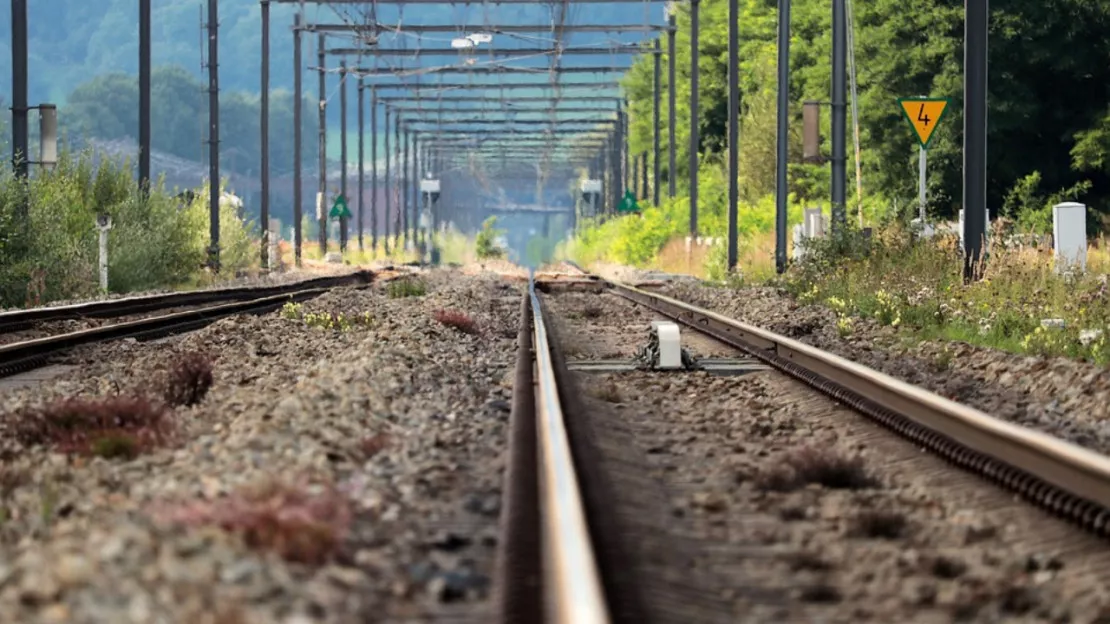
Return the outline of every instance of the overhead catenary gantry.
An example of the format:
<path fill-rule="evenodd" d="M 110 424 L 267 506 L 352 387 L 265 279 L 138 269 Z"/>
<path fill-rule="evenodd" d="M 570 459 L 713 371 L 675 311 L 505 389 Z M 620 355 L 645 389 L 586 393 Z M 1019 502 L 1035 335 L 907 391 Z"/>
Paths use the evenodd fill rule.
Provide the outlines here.
<path fill-rule="evenodd" d="M 662 55 L 659 35 L 673 36 L 674 22 L 632 24 L 568 23 L 565 10 L 554 9 L 552 22 L 530 24 L 465 23 L 457 24 L 415 24 L 379 19 L 377 5 L 455 4 L 428 0 L 379 0 L 375 3 L 339 0 L 265 0 L 262 4 L 329 4 L 362 5 L 368 10 L 356 18 L 348 9 L 336 10 L 344 23 L 306 23 L 300 11 L 294 24 L 296 76 L 295 82 L 295 151 L 299 156 L 301 110 L 300 72 L 315 69 L 320 80 L 320 193 L 326 192 L 326 103 L 336 95 L 345 114 L 346 88 L 357 82 L 359 133 L 359 241 L 362 245 L 362 216 L 364 101 L 370 104 L 371 183 L 375 188 L 381 176 L 386 188 L 386 235 L 391 217 L 414 224 L 412 233 L 404 223 L 406 243 L 415 231 L 417 184 L 423 173 L 437 170 L 452 152 L 488 159 L 511 154 L 541 153 L 549 160 L 588 165 L 591 177 L 606 171 L 612 209 L 633 175 L 628 150 L 628 110 L 613 75 L 626 73 L 630 56 L 640 54 Z M 441 35 L 465 35 L 469 33 L 485 34 L 484 46 L 466 50 L 445 47 Z M 659 71 L 655 73 L 655 193 L 659 192 Z M 308 69 L 302 65 L 301 44 L 303 35 L 313 33 L 318 62 Z M 295 169 L 295 246 L 299 255 L 300 170 Z M 568 34 L 610 34 L 603 44 L 564 40 Z M 379 131 L 378 112 L 384 113 L 385 158 L 377 159 Z M 457 56 L 457 64 L 430 66 L 419 59 Z M 341 192 L 345 190 L 346 157 L 345 138 L 341 138 Z M 568 4 L 617 2 L 648 3 L 653 0 L 570 0 Z M 618 41 L 613 34 L 636 33 L 648 36 L 645 41 Z M 571 57 L 606 58 L 606 64 L 563 62 Z M 376 240 L 377 193 L 371 193 L 372 233 Z M 483 4 L 538 4 L 534 0 L 489 0 Z M 327 87 L 328 75 L 339 76 L 340 88 Z M 322 245 L 326 249 L 326 215 L 321 215 Z M 636 155 L 643 167 L 646 192 L 647 154 Z M 264 37 L 264 65 L 268 68 L 268 37 Z M 439 46 L 421 46 L 424 34 Z M 334 66 L 326 61 L 329 55 L 342 57 Z M 489 38 L 504 35 L 508 46 Z M 485 143 L 466 142 L 465 138 L 485 139 Z M 355 45 L 335 44 L 346 37 Z M 384 164 L 385 176 L 379 175 L 378 164 Z M 387 45 L 390 37 L 404 45 Z M 523 36 L 550 34 L 550 39 Z M 263 172 L 264 184 L 268 179 L 268 165 Z"/>

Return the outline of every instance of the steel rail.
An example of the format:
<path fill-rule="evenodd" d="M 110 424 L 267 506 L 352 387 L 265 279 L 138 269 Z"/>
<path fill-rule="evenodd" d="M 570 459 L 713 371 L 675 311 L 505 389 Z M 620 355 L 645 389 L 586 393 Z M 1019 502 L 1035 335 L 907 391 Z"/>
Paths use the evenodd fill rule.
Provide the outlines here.
<path fill-rule="evenodd" d="M 623 283 L 607 280 L 615 294 L 650 308 L 681 323 L 745 351 L 764 362 L 851 407 L 952 462 L 988 478 L 1035 503 L 1103 537 L 1110 537 L 1110 458 L 1049 435 L 998 419 L 851 361 L 800 342 L 657 293 L 651 293 Z"/>
<path fill-rule="evenodd" d="M 552 594 L 546 604 L 554 615 L 554 620 L 566 624 L 601 624 L 609 622 L 609 615 L 577 476 L 557 385 L 555 368 L 539 299 L 535 290 L 534 276 L 530 275 L 528 296 L 531 304 L 535 364 L 535 397 L 540 457 L 540 478 L 544 515 L 543 527 L 546 584 Z"/>
<path fill-rule="evenodd" d="M 0 345 L 0 377 L 7 376 L 44 365 L 51 356 L 57 355 L 79 345 L 127 338 L 150 339 L 183 332 L 196 330 L 228 316 L 247 313 L 259 314 L 275 310 L 287 303 L 307 300 L 331 290 L 335 286 L 303 288 L 296 291 L 262 297 L 245 301 L 240 301 L 131 321 L 124 322 L 4 345 Z"/>
<path fill-rule="evenodd" d="M 128 297 L 109 300 L 0 312 L 0 334 L 28 327 L 36 323 L 87 318 L 110 318 L 168 308 L 252 299 L 292 292 L 309 288 L 329 288 L 352 284 L 364 284 L 372 281 L 372 272 L 359 271 L 348 275 L 313 278 L 289 284 L 273 286 L 245 287 L 169 293 Z"/>

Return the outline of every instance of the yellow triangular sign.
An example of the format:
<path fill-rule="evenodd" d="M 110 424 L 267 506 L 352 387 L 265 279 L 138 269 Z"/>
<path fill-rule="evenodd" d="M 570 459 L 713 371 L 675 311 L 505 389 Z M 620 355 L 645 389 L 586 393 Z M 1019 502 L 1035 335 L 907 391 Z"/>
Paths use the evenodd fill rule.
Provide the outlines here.
<path fill-rule="evenodd" d="M 914 130 L 922 147 L 927 148 L 933 134 L 948 105 L 948 100 L 943 98 L 907 98 L 899 100 L 903 114 Z"/>

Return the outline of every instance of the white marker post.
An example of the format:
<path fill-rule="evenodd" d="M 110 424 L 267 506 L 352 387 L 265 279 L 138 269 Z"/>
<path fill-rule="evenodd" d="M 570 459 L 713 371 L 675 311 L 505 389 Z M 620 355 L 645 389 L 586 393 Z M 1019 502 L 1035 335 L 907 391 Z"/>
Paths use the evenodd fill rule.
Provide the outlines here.
<path fill-rule="evenodd" d="M 96 220 L 96 225 L 99 232 L 99 272 L 100 290 L 106 293 L 108 290 L 108 233 L 112 226 L 112 221 L 110 215 L 106 214 L 100 214 Z"/>

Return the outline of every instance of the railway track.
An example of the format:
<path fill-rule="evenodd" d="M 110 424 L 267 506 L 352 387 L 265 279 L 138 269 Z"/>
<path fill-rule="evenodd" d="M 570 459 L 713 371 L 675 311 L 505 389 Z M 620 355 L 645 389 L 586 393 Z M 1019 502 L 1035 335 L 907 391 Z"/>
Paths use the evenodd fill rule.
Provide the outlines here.
<path fill-rule="evenodd" d="M 687 449 L 702 444 L 700 452 L 712 458 L 733 434 L 725 428 L 702 440 L 699 434 L 720 424 L 699 418 L 688 437 L 663 416 L 652 421 L 653 405 L 677 404 L 682 398 L 622 399 L 640 410 L 635 418 L 587 397 L 581 375 L 570 372 L 564 352 L 569 347 L 543 293 L 572 291 L 574 283 L 596 293 L 598 287 L 657 318 L 668 318 L 742 355 L 748 370 L 773 369 L 794 381 L 757 381 L 758 392 L 745 398 L 754 413 L 768 408 L 768 395 L 804 408 L 816 420 L 838 422 L 846 408 L 907 439 L 914 447 L 928 449 L 935 457 L 899 459 L 902 464 L 925 460 L 916 476 L 941 491 L 949 486 L 988 507 L 1009 504 L 998 490 L 982 495 L 981 477 L 1084 529 L 1092 538 L 1058 523 L 1047 530 L 1036 519 L 1017 522 L 1021 529 L 1008 539 L 1071 545 L 1079 568 L 1104 572 L 1109 564 L 1098 540 L 1110 533 L 1110 459 L 1058 439 L 1005 422 L 799 342 L 637 287 L 596 278 L 575 267 L 567 275 L 530 284 L 522 308 L 503 528 L 503 549 L 495 577 L 499 621 L 607 622 L 612 621 L 736 621 L 738 600 L 763 617 L 812 617 L 796 603 L 838 602 L 838 591 L 820 583 L 799 590 L 767 585 L 759 572 L 736 562 L 771 557 L 763 544 L 748 543 L 752 535 L 725 535 L 734 525 L 772 542 L 782 538 L 782 529 L 762 516 L 767 492 L 745 501 L 730 493 L 727 504 L 697 491 L 708 479 L 682 463 L 696 460 Z M 678 490 L 699 501 L 686 529 L 701 535 L 685 542 L 668 523 L 668 501 L 651 498 L 652 482 L 643 475 L 652 471 L 673 483 L 679 473 Z M 906 455 L 907 444 L 889 442 L 874 430 L 836 431 L 837 438 Z M 661 382 L 640 370 L 617 383 L 623 393 L 635 388 L 647 397 Z M 775 438 L 783 407 L 779 405 L 751 432 L 753 437 Z M 881 510 L 851 517 L 881 534 L 881 525 L 897 515 Z M 1029 615 L 1001 589 L 997 608 L 1002 616 Z M 674 455 L 676 463 L 652 463 L 630 449 L 638 444 L 649 454 Z M 718 512 L 732 505 L 744 509 L 741 519 L 722 520 Z M 906 548 L 923 547 L 906 536 L 904 527 L 889 530 L 908 541 Z M 817 426 L 790 415 L 789 429 Z M 664 394 L 682 392 L 679 382 L 663 382 Z M 952 478 L 953 463 L 975 476 Z M 783 517 L 801 512 L 784 503 Z M 767 479 L 767 475 L 745 474 L 742 480 Z M 605 342 L 591 335 L 591 347 Z M 887 610 L 886 617 L 907 615 Z"/>
<path fill-rule="evenodd" d="M 0 345 L 0 377 L 8 376 L 44 365 L 53 357 L 79 345 L 125 338 L 152 339 L 198 329 L 227 316 L 246 313 L 255 314 L 270 312 L 290 302 L 304 301 L 337 287 L 367 285 L 373 280 L 374 275 L 366 270 L 347 275 L 316 278 L 282 286 L 223 289 L 126 298 L 106 301 L 15 311 L 0 313 L 0 334 L 19 331 L 41 324 L 70 320 L 115 318 L 194 306 L 200 307 L 79 330 L 54 334 Z"/>

